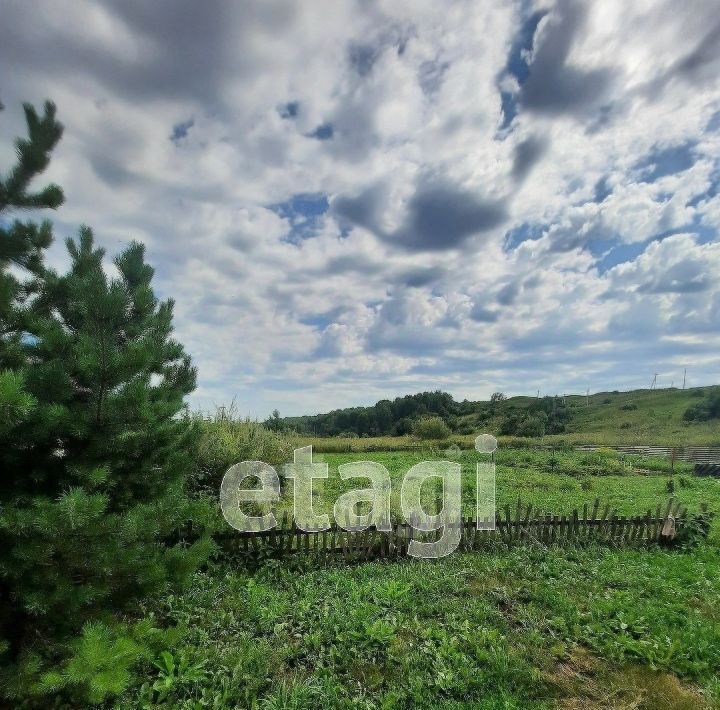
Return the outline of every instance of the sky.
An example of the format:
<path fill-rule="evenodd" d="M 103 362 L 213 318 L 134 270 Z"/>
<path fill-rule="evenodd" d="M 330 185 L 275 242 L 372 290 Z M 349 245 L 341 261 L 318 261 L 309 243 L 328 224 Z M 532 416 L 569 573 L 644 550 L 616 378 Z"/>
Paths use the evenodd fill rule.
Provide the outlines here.
<path fill-rule="evenodd" d="M 511 394 L 550 394 L 648 387 L 657 372 L 659 386 L 681 385 L 685 367 L 689 386 L 720 382 L 720 26 L 716 0 L 549 0 L 545 1 L 261 0 L 116 0 L 0 0 L 0 172 L 12 162 L 12 138 L 23 133 L 22 101 L 54 100 L 66 131 L 46 176 L 64 187 L 67 203 L 53 215 L 56 239 L 48 260 L 59 269 L 68 263 L 62 241 L 87 223 L 111 256 L 133 239 L 145 243 L 160 296 L 175 298 L 176 333 L 198 365 L 198 387 L 190 403 L 205 410 L 235 400 L 240 413 L 264 419 L 275 407 L 284 415 L 320 412 L 425 390 L 443 389 L 459 399 L 483 399 L 498 390 Z"/>

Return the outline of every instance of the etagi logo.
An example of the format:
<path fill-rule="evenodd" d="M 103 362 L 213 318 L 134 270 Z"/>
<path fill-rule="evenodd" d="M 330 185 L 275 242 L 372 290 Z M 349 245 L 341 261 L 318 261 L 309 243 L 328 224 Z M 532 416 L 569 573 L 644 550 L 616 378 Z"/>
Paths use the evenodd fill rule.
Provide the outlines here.
<path fill-rule="evenodd" d="M 461 464 L 455 460 L 422 461 L 411 467 L 402 478 L 400 493 L 402 515 L 414 529 L 425 532 L 441 532 L 436 541 L 428 542 L 413 539 L 409 544 L 408 555 L 428 559 L 446 557 L 458 547 L 461 537 L 462 507 L 462 485 Z M 260 514 L 250 515 L 242 510 L 243 503 L 256 510 L 270 507 L 280 499 L 280 480 L 275 468 L 261 461 L 243 461 L 229 468 L 221 482 L 220 500 L 223 516 L 232 527 L 242 532 L 266 532 L 276 527 L 277 521 L 272 509 Z M 358 461 L 339 465 L 339 475 L 342 480 L 365 479 L 370 481 L 370 487 L 354 489 L 339 496 L 333 505 L 333 515 L 338 527 L 348 531 L 364 531 L 372 526 L 381 531 L 391 531 L 390 501 L 392 477 L 384 465 L 370 461 Z M 285 478 L 293 481 L 293 515 L 297 527 L 303 531 L 316 532 L 331 529 L 330 516 L 316 513 L 313 507 L 313 480 L 328 478 L 328 464 L 313 461 L 311 445 L 294 450 L 294 461 L 283 466 Z M 495 530 L 495 468 L 494 453 L 498 447 L 496 437 L 482 433 L 475 440 L 475 450 L 489 458 L 476 464 L 476 529 Z M 442 483 L 442 509 L 432 516 L 423 510 L 420 499 L 423 483 L 437 477 Z M 458 459 L 461 451 L 454 444 L 445 452 L 448 459 Z M 247 479 L 258 479 L 260 486 L 253 488 L 244 488 Z M 370 511 L 362 515 L 356 512 L 361 505 Z"/>

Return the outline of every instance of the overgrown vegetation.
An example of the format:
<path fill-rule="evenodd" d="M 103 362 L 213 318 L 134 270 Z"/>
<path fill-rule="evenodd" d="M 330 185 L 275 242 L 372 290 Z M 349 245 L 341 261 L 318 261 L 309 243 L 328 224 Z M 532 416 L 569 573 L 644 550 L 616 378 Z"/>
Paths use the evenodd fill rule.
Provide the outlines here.
<path fill-rule="evenodd" d="M 720 388 L 714 388 L 707 396 L 704 401 L 698 403 L 690 406 L 684 413 L 683 418 L 687 421 L 705 422 L 714 419 L 720 419 Z"/>
<path fill-rule="evenodd" d="M 412 430 L 413 435 L 422 440 L 444 440 L 448 438 L 450 434 L 450 429 L 442 418 L 438 416 L 426 416 L 418 419 L 414 422 Z"/>
<path fill-rule="evenodd" d="M 199 438 L 196 461 L 190 476 L 191 489 L 196 493 L 206 493 L 216 497 L 223 475 L 231 465 L 244 460 L 260 460 L 275 466 L 279 472 L 282 465 L 292 460 L 293 447 L 289 439 L 248 418 L 238 418 L 234 404 L 228 410 L 220 409 L 210 417 L 195 415 L 194 420 L 199 430 Z"/>
<path fill-rule="evenodd" d="M 144 666 L 148 679 L 120 698 L 117 707 L 405 708 L 414 707 L 548 708 L 567 707 L 711 708 L 720 700 L 720 624 L 720 560 L 717 518 L 709 540 L 687 551 L 639 550 L 596 547 L 497 546 L 483 554 L 456 554 L 439 561 L 378 562 L 352 566 L 326 564 L 307 556 L 266 562 L 253 572 L 221 560 L 196 578 L 192 590 L 147 606 L 150 618 L 174 630 L 175 637 L 163 654 Z M 667 496 L 669 481 L 684 504 L 696 510 L 703 501 L 720 514 L 717 480 L 692 478 L 689 464 L 619 454 L 605 450 L 587 452 L 500 448 L 498 452 L 498 505 L 513 504 L 519 497 L 547 511 L 566 512 L 599 496 L 624 514 L 652 508 Z M 315 511 L 331 512 L 333 500 L 353 484 L 339 478 L 338 466 L 368 455 L 330 454 L 315 457 L 329 464 L 329 479 L 317 482 Z M 416 452 L 376 452 L 370 458 L 387 466 L 397 492 L 402 474 L 417 461 L 444 454 L 442 449 L 426 444 Z M 463 512 L 473 514 L 475 451 L 462 451 L 458 459 L 463 468 Z M 391 507 L 400 512 L 396 495 Z M 426 503 L 437 492 L 427 490 Z"/>

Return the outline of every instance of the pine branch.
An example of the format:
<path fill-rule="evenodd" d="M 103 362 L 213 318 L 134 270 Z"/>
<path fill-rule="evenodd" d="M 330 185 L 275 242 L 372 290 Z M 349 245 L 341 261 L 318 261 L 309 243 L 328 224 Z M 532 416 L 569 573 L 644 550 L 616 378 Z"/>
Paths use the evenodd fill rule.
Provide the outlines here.
<path fill-rule="evenodd" d="M 21 208 L 46 208 L 55 209 L 63 203 L 63 193 L 60 187 L 52 183 L 36 193 L 27 193 L 29 183 L 46 169 L 50 160 L 50 154 L 62 136 L 63 126 L 55 119 L 56 107 L 52 102 L 46 101 L 44 108 L 44 115 L 40 119 L 32 104 L 26 103 L 24 107 L 28 133 L 28 139 L 18 138 L 16 142 L 17 163 L 5 181 L 0 180 L 0 211 L 10 207 Z"/>

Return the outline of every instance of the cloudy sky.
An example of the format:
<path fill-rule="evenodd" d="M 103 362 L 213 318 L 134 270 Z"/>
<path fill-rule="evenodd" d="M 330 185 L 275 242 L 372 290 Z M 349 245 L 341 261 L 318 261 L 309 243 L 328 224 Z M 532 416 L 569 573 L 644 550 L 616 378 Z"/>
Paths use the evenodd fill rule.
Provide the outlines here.
<path fill-rule="evenodd" d="M 275 406 L 284 414 L 308 413 L 441 387 L 459 398 L 486 398 L 492 391 L 557 393 L 647 386 L 658 371 L 661 385 L 679 384 L 686 366 L 689 385 L 720 381 L 720 24 L 716 0 L 528 0 L 436 1 L 408 0 L 221 0 L 149 2 L 145 0 L 0 0 L 0 100 L 0 170 L 10 164 L 11 138 L 24 128 L 20 102 L 53 99 L 67 131 L 48 175 L 65 187 L 66 203 L 55 216 L 57 242 L 50 260 L 64 264 L 62 239 L 86 222 L 112 254 L 133 238 L 146 243 L 161 295 L 175 297 L 177 332 L 200 368 L 194 406 L 209 407 L 236 398 L 241 412 L 264 418 Z"/>

